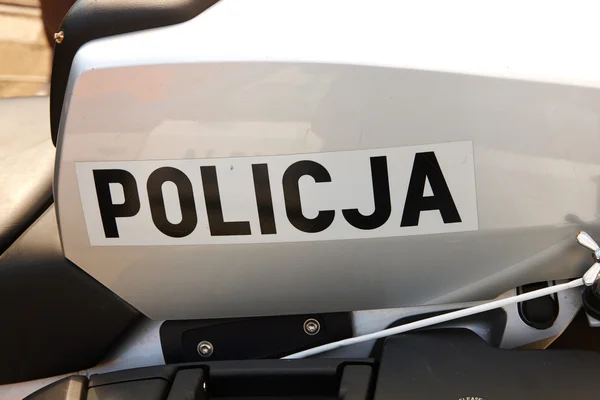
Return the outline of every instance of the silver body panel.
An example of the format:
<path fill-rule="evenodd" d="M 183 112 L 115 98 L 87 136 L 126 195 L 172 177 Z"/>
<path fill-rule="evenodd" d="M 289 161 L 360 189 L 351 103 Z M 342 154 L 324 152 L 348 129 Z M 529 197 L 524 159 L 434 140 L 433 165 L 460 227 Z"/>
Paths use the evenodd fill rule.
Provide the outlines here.
<path fill-rule="evenodd" d="M 572 239 L 584 227 L 592 236 L 600 234 L 598 219 L 600 162 L 597 155 L 600 109 L 600 60 L 593 50 L 600 28 L 577 1 L 563 8 L 552 4 L 522 6 L 518 1 L 506 1 L 494 8 L 475 1 L 376 2 L 335 1 L 268 1 L 224 0 L 188 23 L 94 41 L 84 46 L 75 57 L 61 121 L 55 173 L 55 196 L 65 256 L 146 315 L 157 320 L 282 314 L 390 308 L 489 299 L 524 283 L 578 277 L 589 264 L 589 253 Z M 459 141 L 472 141 L 479 231 L 413 236 L 304 242 L 170 246 L 90 246 L 76 175 L 75 162 L 197 159 L 330 152 L 436 144 Z"/>

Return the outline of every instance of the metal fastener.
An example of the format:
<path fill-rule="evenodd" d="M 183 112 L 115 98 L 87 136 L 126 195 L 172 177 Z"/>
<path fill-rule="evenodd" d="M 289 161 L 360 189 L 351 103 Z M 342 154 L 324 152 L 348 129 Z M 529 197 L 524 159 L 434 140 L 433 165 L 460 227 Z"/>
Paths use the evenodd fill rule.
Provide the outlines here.
<path fill-rule="evenodd" d="M 315 319 L 310 318 L 312 319 L 307 319 L 304 323 L 303 327 L 306 334 L 311 335 L 315 335 L 319 333 L 320 329 L 320 323 Z"/>
<path fill-rule="evenodd" d="M 596 260 L 595 264 L 589 268 L 583 276 L 583 281 L 586 286 L 591 286 L 600 280 L 600 246 L 592 239 L 590 235 L 582 231 L 577 235 L 576 239 L 578 243 L 585 247 L 594 252 L 594 256 Z"/>
<path fill-rule="evenodd" d="M 214 350 L 213 346 L 210 342 L 206 341 L 201 341 L 197 346 L 197 351 L 200 356 L 204 357 L 208 357 L 212 355 Z"/>
<path fill-rule="evenodd" d="M 59 32 L 54 34 L 54 39 L 57 44 L 61 44 L 64 39 L 64 33 L 63 31 L 59 31 Z"/>

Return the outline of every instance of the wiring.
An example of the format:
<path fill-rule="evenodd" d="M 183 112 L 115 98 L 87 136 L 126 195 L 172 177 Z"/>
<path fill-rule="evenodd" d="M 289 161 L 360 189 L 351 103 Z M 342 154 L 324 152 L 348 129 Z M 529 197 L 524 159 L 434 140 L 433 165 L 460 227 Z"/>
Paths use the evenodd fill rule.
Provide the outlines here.
<path fill-rule="evenodd" d="M 308 357 L 342 347 L 360 343 L 427 327 L 484 312 L 494 309 L 521 302 L 526 301 L 585 285 L 582 277 L 566 283 L 553 286 L 510 297 L 492 301 L 471 307 L 428 318 L 372 333 L 338 341 L 319 346 L 283 357 L 283 359 L 296 359 Z"/>
<path fill-rule="evenodd" d="M 534 299 L 581 286 L 591 286 L 599 280 L 600 274 L 600 247 L 587 233 L 582 231 L 577 235 L 576 239 L 579 244 L 593 252 L 596 261 L 585 273 L 582 277 L 569 282 L 533 291 L 526 293 L 488 302 L 471 307 L 428 318 L 372 333 L 338 341 L 319 346 L 283 357 L 283 359 L 296 359 L 303 358 L 322 353 L 342 347 L 382 338 L 419 329 L 473 315 L 510 305 Z"/>

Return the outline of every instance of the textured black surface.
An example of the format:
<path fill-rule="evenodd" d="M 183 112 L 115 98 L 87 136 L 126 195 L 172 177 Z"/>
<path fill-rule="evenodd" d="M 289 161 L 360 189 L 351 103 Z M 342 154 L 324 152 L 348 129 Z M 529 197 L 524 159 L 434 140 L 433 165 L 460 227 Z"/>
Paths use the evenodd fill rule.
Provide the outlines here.
<path fill-rule="evenodd" d="M 391 337 L 385 343 L 375 391 L 375 400 L 419 399 L 440 400 L 468 398 L 497 399 L 597 399 L 597 377 L 600 373 L 599 353 L 580 351 L 500 350 L 492 347 L 468 330 L 443 330 L 402 335 Z"/>
<path fill-rule="evenodd" d="M 29 380 L 73 372 L 93 366 L 101 360 L 140 315 L 137 311 L 73 264 L 64 258 L 60 242 L 54 208 L 50 207 L 0 258 L 0 319 L 1 323 L 0 358 L 0 384 Z"/>
<path fill-rule="evenodd" d="M 76 53 L 84 44 L 95 39 L 142 30 L 176 24 L 192 19 L 214 4 L 219 0 L 80 0 L 69 10 L 60 28 L 64 33 L 64 40 L 55 46 L 52 70 L 50 104 L 52 142 L 56 143 L 67 83 L 72 63 Z"/>
<path fill-rule="evenodd" d="M 24 400 L 85 400 L 87 397 L 87 391 L 88 381 L 86 377 L 82 376 L 72 376 L 60 380 L 41 389 L 26 397 Z"/>
<path fill-rule="evenodd" d="M 270 358 L 277 358 L 312 347 L 352 336 L 352 325 L 350 313 L 328 313 L 321 314 L 225 319 L 174 321 L 167 321 L 162 324 L 160 330 L 161 343 L 166 363 L 175 363 L 199 361 L 236 360 Z M 202 341 L 208 341 L 214 346 L 214 353 L 209 357 L 201 357 L 197 351 L 197 344 Z M 320 324 L 320 331 L 312 336 L 305 333 L 303 326 L 305 321 L 311 318 L 316 319 Z"/>

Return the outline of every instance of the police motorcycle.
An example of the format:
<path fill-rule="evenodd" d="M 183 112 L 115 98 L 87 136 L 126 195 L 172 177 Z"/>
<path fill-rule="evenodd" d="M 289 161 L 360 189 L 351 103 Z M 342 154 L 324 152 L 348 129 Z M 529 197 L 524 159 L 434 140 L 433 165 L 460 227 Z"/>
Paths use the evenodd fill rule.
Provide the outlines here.
<path fill-rule="evenodd" d="M 599 312 L 600 206 L 598 140 L 600 61 L 592 50 L 600 28 L 585 4 L 457 1 L 223 0 L 79 0 L 67 15 L 56 38 L 50 97 L 0 100 L 0 133 L 2 140 L 0 212 L 0 399 L 256 399 L 260 398 L 331 399 L 552 399 L 597 398 Z"/>

